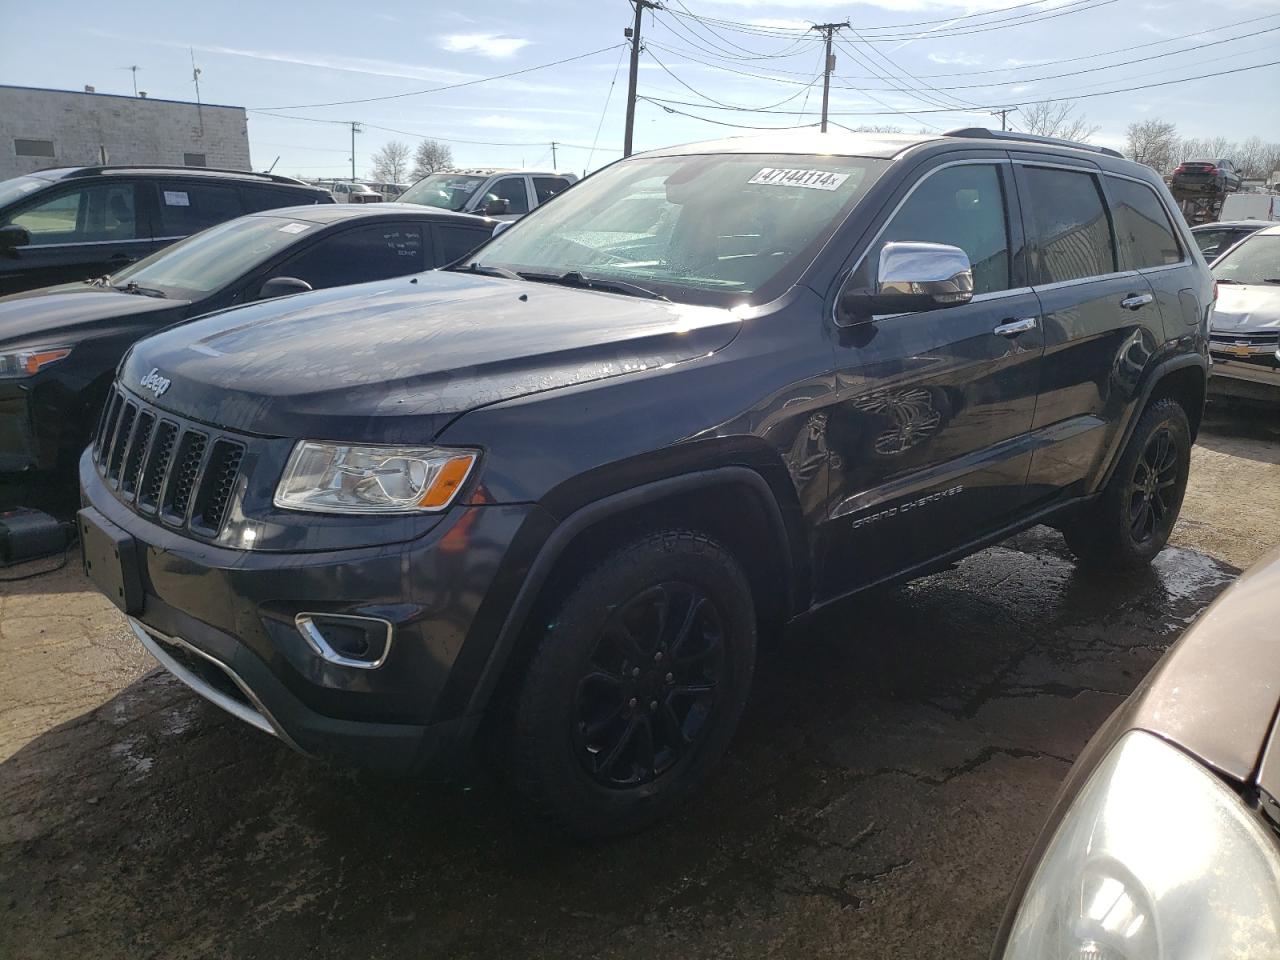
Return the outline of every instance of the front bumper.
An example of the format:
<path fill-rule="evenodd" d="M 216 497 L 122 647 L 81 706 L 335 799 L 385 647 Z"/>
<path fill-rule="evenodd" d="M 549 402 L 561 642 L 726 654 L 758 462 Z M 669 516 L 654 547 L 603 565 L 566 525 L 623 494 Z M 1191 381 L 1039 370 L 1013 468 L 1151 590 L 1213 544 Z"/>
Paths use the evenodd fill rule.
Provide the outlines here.
<path fill-rule="evenodd" d="M 1273 400 L 1280 399 L 1280 350 L 1270 346 L 1262 348 L 1238 348 L 1238 352 L 1228 352 L 1229 348 L 1211 342 L 1212 367 L 1208 391 L 1213 394 L 1254 399 Z"/>
<path fill-rule="evenodd" d="M 395 774 L 421 772 L 443 777 L 456 771 L 481 717 L 471 695 L 491 656 L 498 631 L 519 583 L 505 572 L 512 542 L 538 508 L 527 505 L 458 507 L 428 534 L 414 541 L 347 550 L 288 553 L 232 550 L 193 540 L 133 512 L 104 484 L 87 453 L 81 463 L 81 490 L 87 519 L 132 538 L 142 601 L 130 622 L 136 636 L 171 673 L 217 705 L 302 752 Z M 378 618 L 390 624 L 395 636 L 385 662 L 373 670 L 332 663 L 311 645 L 294 621 L 302 612 Z"/>

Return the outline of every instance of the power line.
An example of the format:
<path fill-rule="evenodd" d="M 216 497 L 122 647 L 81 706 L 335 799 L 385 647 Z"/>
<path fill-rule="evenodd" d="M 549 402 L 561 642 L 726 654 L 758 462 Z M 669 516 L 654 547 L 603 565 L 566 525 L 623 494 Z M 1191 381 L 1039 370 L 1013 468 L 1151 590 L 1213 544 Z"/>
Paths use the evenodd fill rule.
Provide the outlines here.
<path fill-rule="evenodd" d="M 605 101 L 588 156 L 584 166 L 584 177 L 592 160 L 609 106 L 623 58 L 626 54 L 625 49 L 620 55 L 609 87 L 607 92 Z"/>
<path fill-rule="evenodd" d="M 588 58 L 617 48 L 626 44 L 613 44 L 599 49 L 547 63 L 536 65 L 502 74 L 470 80 L 442 86 L 395 94 L 330 102 L 247 108 L 251 112 L 262 112 L 274 110 L 303 109 L 359 104 L 386 101 L 446 91 L 513 77 Z"/>
<path fill-rule="evenodd" d="M 1049 103 L 1093 98 L 1150 89 L 1247 72 L 1280 65 L 1280 60 L 1187 77 L 1102 91 L 1049 96 L 1035 96 L 1019 101 L 1020 104 Z M 879 112 L 843 111 L 833 114 L 837 116 L 879 116 L 954 113 L 971 113 L 977 110 L 992 111 L 1008 104 L 974 104 L 974 110 L 965 110 L 937 108 L 902 110 Z M 647 98 L 662 104 L 673 104 L 698 107 L 703 104 L 690 104 L 675 100 L 659 100 L 655 98 Z M 756 111 L 778 114 L 794 115 L 796 111 L 772 110 L 768 111 Z"/>
<path fill-rule="evenodd" d="M 1073 0 L 1059 7 L 1039 10 L 1002 20 L 995 20 L 984 23 L 962 24 L 959 29 L 952 30 L 943 28 L 907 33 L 878 33 L 867 38 L 868 43 L 895 42 L 910 40 L 941 39 L 996 31 L 1089 11 L 1117 2 L 1117 0 Z M 759 28 L 754 25 L 703 17 L 702 20 L 730 29 L 759 36 L 792 37 L 795 33 L 771 28 Z M 897 28 L 890 25 L 881 29 L 889 30 Z M 965 18 L 954 18 L 955 23 Z M 678 11 L 667 11 L 678 15 Z"/>
<path fill-rule="evenodd" d="M 637 99 L 652 103 L 668 113 L 682 116 L 719 126 L 741 129 L 756 130 L 791 130 L 812 128 L 818 125 L 814 123 L 779 126 L 762 126 L 738 124 L 699 116 L 667 106 L 665 102 L 647 96 L 639 95 Z"/>
<path fill-rule="evenodd" d="M 418 139 L 470 145 L 508 147 L 546 146 L 550 141 L 498 142 L 492 141 L 482 141 L 416 133 L 361 121 L 364 127 Z M 263 116 L 304 122 L 334 124 L 346 127 L 351 122 L 321 118 L 283 114 L 259 110 L 254 110 Z M 577 149 L 591 149 L 586 145 L 557 141 L 558 147 L 569 147 Z M 601 148 L 612 150 L 617 148 Z"/>
<path fill-rule="evenodd" d="M 646 47 L 645 52 L 665 73 L 688 91 L 714 105 L 724 108 L 741 110 L 745 112 L 754 112 L 766 110 L 788 103 L 799 97 L 815 84 L 821 74 L 814 76 L 808 83 L 791 95 L 775 103 L 757 107 L 753 107 L 728 104 L 702 92 L 694 88 L 671 70 L 650 50 Z"/>

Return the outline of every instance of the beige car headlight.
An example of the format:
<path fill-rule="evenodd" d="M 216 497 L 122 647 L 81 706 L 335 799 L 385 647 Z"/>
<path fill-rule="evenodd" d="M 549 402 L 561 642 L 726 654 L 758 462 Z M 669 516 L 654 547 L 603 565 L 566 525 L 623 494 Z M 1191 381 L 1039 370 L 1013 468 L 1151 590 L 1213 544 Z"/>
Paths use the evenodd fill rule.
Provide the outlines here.
<path fill-rule="evenodd" d="M 428 447 L 356 445 L 300 440 L 294 447 L 273 499 L 277 508 L 332 514 L 397 514 L 441 511 L 450 504 L 465 481 L 478 456 L 474 451 Z"/>
<path fill-rule="evenodd" d="M 1209 772 L 1178 749 L 1149 734 L 1135 730 L 1125 735 L 1095 770 L 1059 825 L 1026 891 L 1016 915 L 1004 955 L 1005 960 L 1195 960 L 1230 957 L 1234 960 L 1272 960 L 1280 954 L 1280 859 L 1275 838 L 1270 837 L 1239 798 Z"/>

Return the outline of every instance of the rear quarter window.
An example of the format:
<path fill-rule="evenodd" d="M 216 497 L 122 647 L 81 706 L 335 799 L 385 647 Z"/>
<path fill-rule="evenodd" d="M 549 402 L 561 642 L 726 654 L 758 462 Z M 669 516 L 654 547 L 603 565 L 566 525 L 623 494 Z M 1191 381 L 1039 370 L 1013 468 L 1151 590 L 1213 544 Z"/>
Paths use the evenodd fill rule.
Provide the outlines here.
<path fill-rule="evenodd" d="M 1141 183 L 1108 176 L 1106 185 L 1112 201 L 1112 211 L 1122 264 L 1130 269 L 1141 269 L 1179 263 L 1183 258 L 1182 250 L 1165 208 L 1152 188 Z"/>

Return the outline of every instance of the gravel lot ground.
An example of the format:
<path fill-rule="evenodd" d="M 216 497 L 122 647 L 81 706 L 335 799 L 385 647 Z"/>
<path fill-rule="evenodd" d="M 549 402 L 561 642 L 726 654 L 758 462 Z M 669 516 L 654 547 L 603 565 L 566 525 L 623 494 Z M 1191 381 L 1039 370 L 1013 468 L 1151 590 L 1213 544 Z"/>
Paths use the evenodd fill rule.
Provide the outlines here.
<path fill-rule="evenodd" d="M 1013 878 L 1066 768 L 1095 728 L 1204 606 L 1280 535 L 1280 419 L 1273 412 L 1213 408 L 1194 455 L 1190 490 L 1174 540 L 1149 573 L 1125 580 L 1077 575 L 1058 534 L 1041 527 L 975 556 L 946 573 L 829 611 L 759 667 L 755 697 L 728 759 L 710 784 L 670 823 L 637 837 L 597 847 L 573 844 L 542 832 L 488 782 L 448 788 L 375 779 L 307 761 L 206 704 L 155 667 L 108 602 L 93 592 L 75 565 L 0 591 L 0 958 L 140 958 L 767 957 L 985 957 Z"/>

